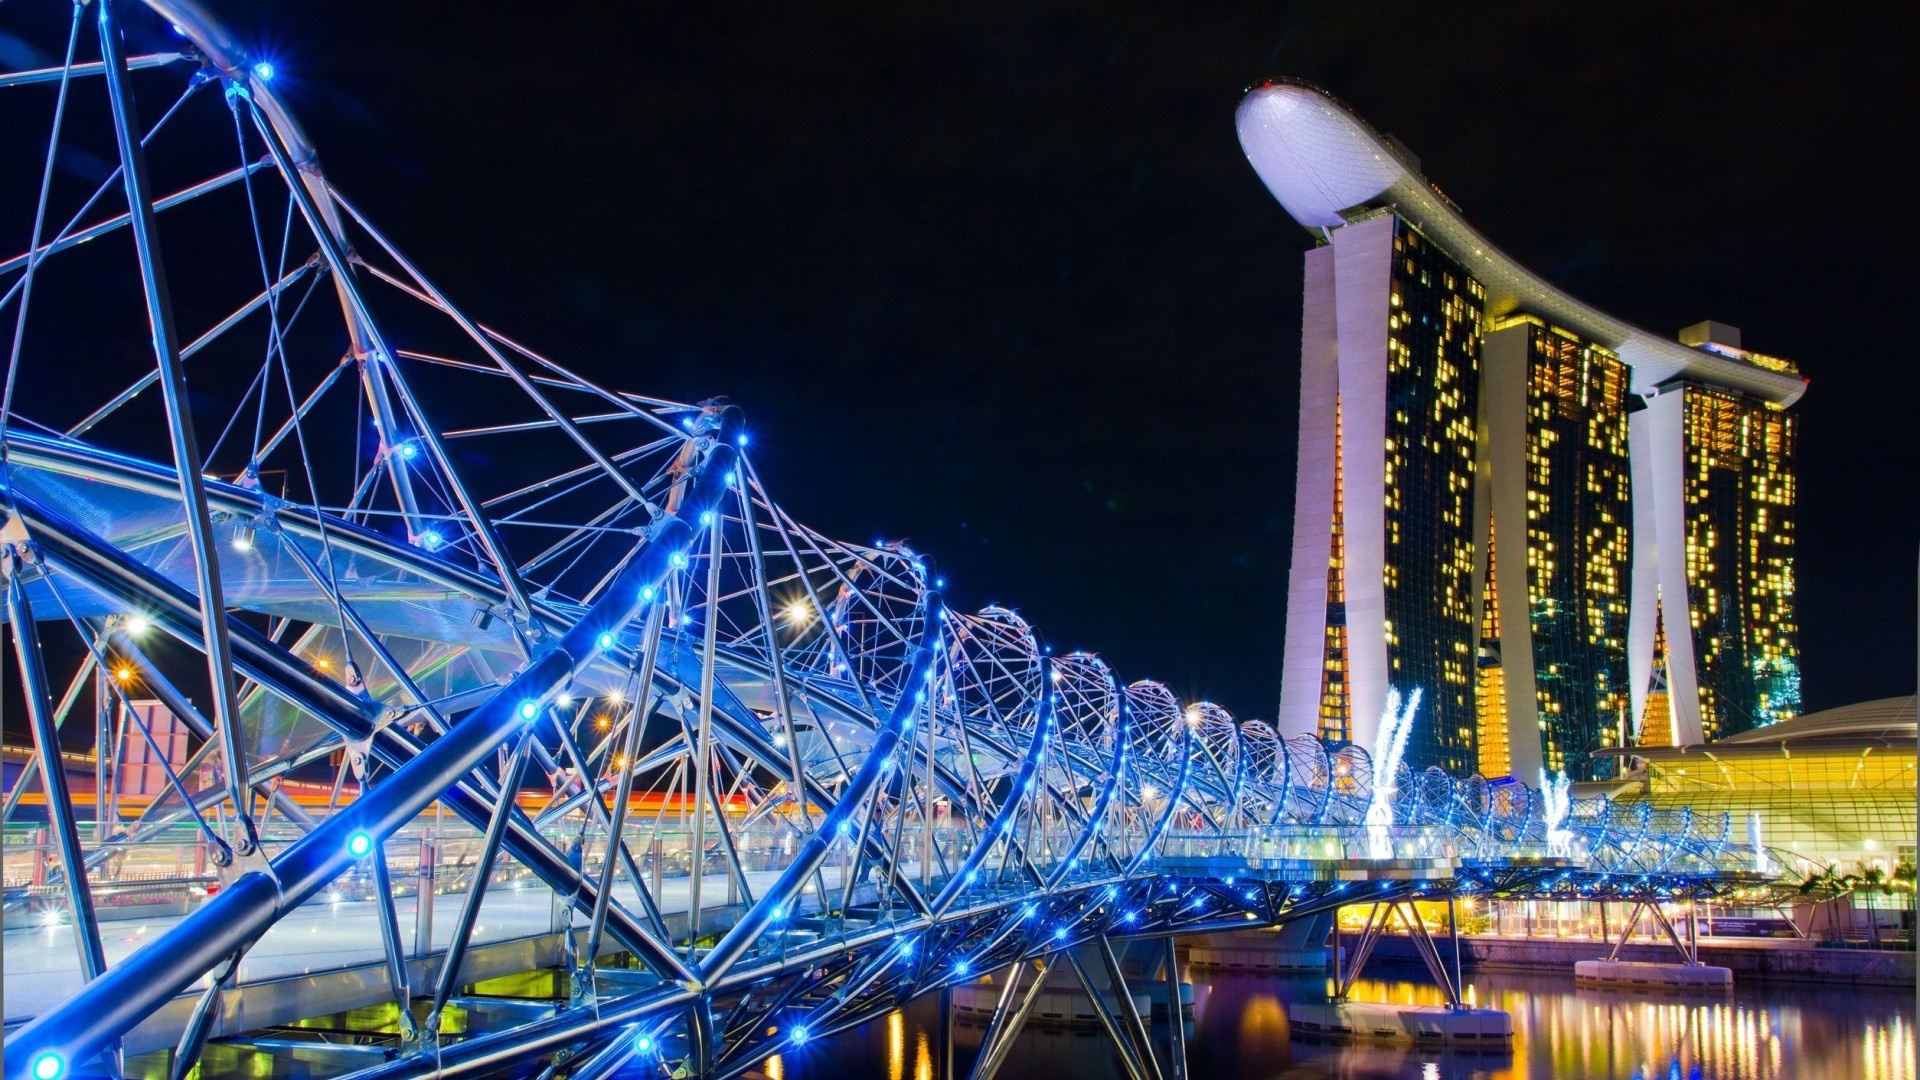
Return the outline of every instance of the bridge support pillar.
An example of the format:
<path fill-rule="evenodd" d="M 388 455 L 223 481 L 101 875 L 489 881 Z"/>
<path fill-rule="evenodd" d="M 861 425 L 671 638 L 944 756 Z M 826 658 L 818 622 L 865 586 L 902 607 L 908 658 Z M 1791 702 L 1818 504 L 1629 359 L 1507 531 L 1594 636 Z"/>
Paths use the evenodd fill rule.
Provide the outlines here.
<path fill-rule="evenodd" d="M 1187 1080 L 1188 1076 L 1184 1011 L 1181 1006 L 1181 987 L 1175 941 L 1170 935 L 1164 939 L 1164 966 L 1163 975 L 1168 1004 L 1169 1042 L 1169 1057 L 1172 1080 Z"/>
<path fill-rule="evenodd" d="M 1335 973 L 1327 1003 L 1304 1002 L 1288 1005 L 1288 1018 L 1295 1031 L 1325 1037 L 1406 1040 L 1422 1045 L 1494 1047 L 1511 1043 L 1512 1017 L 1503 1011 L 1468 1007 L 1463 1000 L 1456 921 L 1452 923 L 1454 962 L 1449 966 L 1421 918 L 1411 897 L 1401 896 L 1374 902 L 1350 958 L 1342 964 L 1337 916 L 1334 931 L 1336 943 L 1328 962 Z M 1351 1001 L 1350 995 L 1378 942 L 1397 917 L 1431 976 L 1447 996 L 1447 1004 L 1439 1006 L 1407 1006 Z"/>

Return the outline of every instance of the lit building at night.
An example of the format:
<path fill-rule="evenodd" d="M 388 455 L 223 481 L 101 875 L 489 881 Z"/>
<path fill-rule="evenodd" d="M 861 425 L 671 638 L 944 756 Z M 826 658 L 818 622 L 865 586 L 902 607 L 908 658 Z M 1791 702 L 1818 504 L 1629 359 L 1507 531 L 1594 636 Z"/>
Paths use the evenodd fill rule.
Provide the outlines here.
<path fill-rule="evenodd" d="M 1612 775 L 1617 762 L 1593 753 L 1611 747 L 1687 745 L 1795 716 L 1799 701 L 1793 599 L 1793 420 L 1786 410 L 1806 389 L 1794 365 L 1742 349 L 1737 329 L 1707 322 L 1667 339 L 1588 306 L 1515 262 L 1469 225 L 1406 149 L 1315 87 L 1280 81 L 1250 90 L 1236 118 L 1243 150 L 1281 206 L 1320 241 L 1305 257 L 1299 443 L 1279 726 L 1284 735 L 1310 733 L 1371 745 L 1389 691 L 1423 689 L 1426 698 L 1407 755 L 1408 765 L 1532 780 L 1543 769 L 1592 780 Z"/>
<path fill-rule="evenodd" d="M 1831 866 L 1847 872 L 1874 865 L 1887 872 L 1914 859 L 1916 779 L 1915 699 L 1910 695 L 1825 710 L 1703 744 L 1605 751 L 1602 756 L 1637 759 L 1642 766 L 1619 784 L 1608 784 L 1604 792 L 1619 802 L 1647 802 L 1662 810 L 1689 807 L 1695 815 L 1729 814 L 1738 832 L 1749 836 L 1757 823 L 1762 845 L 1794 863 L 1784 868 L 1797 877 Z"/>

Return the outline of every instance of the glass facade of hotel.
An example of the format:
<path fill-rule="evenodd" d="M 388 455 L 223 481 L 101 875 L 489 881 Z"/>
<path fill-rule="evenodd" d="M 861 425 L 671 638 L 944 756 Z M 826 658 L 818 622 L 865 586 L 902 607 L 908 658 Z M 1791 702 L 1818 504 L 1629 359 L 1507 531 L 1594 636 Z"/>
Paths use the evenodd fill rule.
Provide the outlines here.
<path fill-rule="evenodd" d="M 1477 769 L 1475 687 L 1478 628 L 1474 625 L 1472 508 L 1479 384 L 1478 338 L 1484 295 L 1480 284 L 1413 227 L 1395 217 L 1390 300 L 1386 418 L 1385 549 L 1386 629 L 1391 686 L 1404 692 L 1420 687 L 1426 696 L 1405 759 L 1415 769 L 1437 766 L 1462 776 Z"/>
<path fill-rule="evenodd" d="M 1629 711 L 1626 645 L 1630 575 L 1631 500 L 1628 455 L 1628 370 L 1616 354 L 1564 330 L 1530 319 L 1526 401 L 1526 580 L 1536 702 L 1541 725 L 1545 768 L 1581 779 L 1595 779 L 1591 752 L 1625 742 Z"/>
<path fill-rule="evenodd" d="M 1717 388 L 1689 385 L 1684 388 L 1686 473 L 1686 566 L 1702 725 L 1708 741 L 1796 716 L 1800 700 L 1793 595 L 1795 480 L 1791 465 L 1795 427 L 1792 417 L 1775 406 Z"/>

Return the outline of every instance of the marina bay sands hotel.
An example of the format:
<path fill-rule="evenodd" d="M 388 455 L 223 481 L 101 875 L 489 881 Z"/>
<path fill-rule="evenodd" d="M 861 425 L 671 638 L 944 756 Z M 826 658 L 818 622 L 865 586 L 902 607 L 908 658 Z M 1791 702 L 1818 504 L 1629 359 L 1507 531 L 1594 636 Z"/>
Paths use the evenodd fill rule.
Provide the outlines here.
<path fill-rule="evenodd" d="M 1322 91 L 1281 81 L 1251 89 L 1238 110 L 1238 134 L 1249 161 L 1287 212 L 1321 241 L 1305 257 L 1298 470 L 1279 728 L 1371 745 L 1389 690 L 1425 692 L 1406 758 L 1410 765 L 1533 781 L 1540 769 L 1605 780 L 1616 766 L 1589 756 L 1600 748 L 1696 744 L 1797 715 L 1799 704 L 1794 584 L 1793 404 L 1807 388 L 1793 363 L 1742 349 L 1738 329 L 1707 321 L 1668 339 L 1589 306 L 1518 264 L 1475 230 L 1404 149 Z"/>

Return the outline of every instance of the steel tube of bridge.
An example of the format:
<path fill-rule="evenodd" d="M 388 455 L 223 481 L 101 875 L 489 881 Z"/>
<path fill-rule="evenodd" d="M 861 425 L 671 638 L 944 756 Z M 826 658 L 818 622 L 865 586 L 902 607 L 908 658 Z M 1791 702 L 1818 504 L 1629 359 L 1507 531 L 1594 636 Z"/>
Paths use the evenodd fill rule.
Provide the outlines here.
<path fill-rule="evenodd" d="M 151 199 L 144 147 L 133 126 L 136 108 L 112 0 L 101 0 L 97 21 L 104 67 L 151 332 L 151 342 L 159 372 L 188 535 L 192 548 L 215 721 L 225 762 L 224 778 L 239 830 L 234 845 L 240 854 L 250 854 L 257 842 L 252 818 L 248 766 L 234 691 L 232 652 L 227 630 L 223 586 L 214 546 L 202 461 L 193 422 L 164 263 Z"/>
<path fill-rule="evenodd" d="M 402 766 L 374 792 L 335 813 L 273 860 L 271 873 L 249 872 L 181 921 L 176 931 L 140 950 L 94 980 L 87 991 L 42 1015 L 6 1039 L 9 1059 L 27 1061 L 46 1049 L 58 1049 L 69 1062 L 83 1061 L 159 1008 L 222 958 L 253 942 L 284 914 L 315 895 L 356 859 L 347 842 L 359 832 L 376 840 L 392 833 L 453 787 L 526 723 L 522 710 L 528 704 L 538 713 L 600 654 L 599 638 L 630 621 L 649 601 L 642 599 L 642 585 L 655 589 L 668 571 L 667 551 L 685 538 L 686 523 L 672 518 L 617 584 L 564 635 L 556 648 L 535 661 L 499 693 Z"/>
<path fill-rule="evenodd" d="M 65 887 L 74 922 L 75 942 L 82 971 L 88 980 L 98 979 L 106 968 L 85 867 L 57 733 L 51 713 L 51 698 L 32 611 L 21 580 L 26 552 L 16 550 L 7 557 L 6 612 L 14 632 L 14 641 L 27 703 L 36 756 L 47 801 L 49 823 L 64 873 Z M 25 773 L 17 783 L 25 785 Z"/>
<path fill-rule="evenodd" d="M 458 983 L 460 972 L 476 921 L 490 881 L 492 868 L 500 847 L 529 754 L 532 732 L 531 727 L 521 734 L 506 767 L 501 773 L 500 796 L 486 830 L 481 851 L 475 863 L 474 875 L 458 916 L 454 932 L 440 970 L 427 1025 L 428 1036 L 437 1038 L 442 1012 Z"/>
<path fill-rule="evenodd" d="M 808 877 L 824 862 L 832 848 L 840 823 L 870 795 L 883 774 L 882 760 L 897 749 L 902 737 L 903 723 L 917 708 L 912 689 L 923 685 L 934 656 L 932 644 L 939 631 L 940 593 L 931 589 L 920 596 L 923 619 L 920 637 L 911 655 L 905 687 L 867 757 L 837 803 L 823 818 L 821 828 L 807 839 L 788 868 L 714 948 L 702 966 L 702 980 L 710 984 L 718 981 L 752 946 L 769 925 L 774 910 L 787 911 Z"/>

